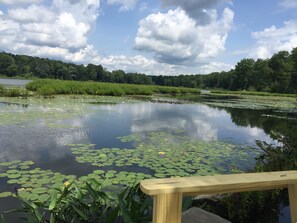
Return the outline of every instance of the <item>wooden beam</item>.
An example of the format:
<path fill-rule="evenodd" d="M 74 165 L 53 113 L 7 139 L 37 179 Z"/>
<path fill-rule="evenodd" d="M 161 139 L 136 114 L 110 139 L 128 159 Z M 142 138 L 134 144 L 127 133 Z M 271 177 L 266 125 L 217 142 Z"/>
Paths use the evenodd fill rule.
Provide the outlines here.
<path fill-rule="evenodd" d="M 293 184 L 297 184 L 297 171 L 282 171 L 278 172 L 253 173 L 235 174 L 228 175 L 208 176 L 186 177 L 176 178 L 154 179 L 150 179 L 141 181 L 141 188 L 143 192 L 149 195 L 169 194 L 180 193 L 205 194 L 231 193 L 236 192 L 248 191 L 265 190 L 279 188 L 285 188 L 289 185 Z"/>
<path fill-rule="evenodd" d="M 291 217 L 291 221 L 292 223 L 296 223 L 297 221 L 297 184 L 290 184 L 292 185 L 288 185 L 289 200 L 290 204 Z"/>
<path fill-rule="evenodd" d="M 250 191 L 255 191 L 282 188 L 288 188 L 292 223 L 297 223 L 297 171 L 282 171 L 278 172 L 252 173 L 212 176 L 183 177 L 181 178 L 154 179 L 142 180 L 140 186 L 143 192 L 154 197 L 153 218 L 153 223 L 181 223 L 182 207 L 182 195 L 212 194 L 227 193 Z"/>
<path fill-rule="evenodd" d="M 161 195 L 156 195 L 154 196 L 153 215 L 153 223 L 181 223 L 182 215 L 182 194 L 159 194 Z"/>

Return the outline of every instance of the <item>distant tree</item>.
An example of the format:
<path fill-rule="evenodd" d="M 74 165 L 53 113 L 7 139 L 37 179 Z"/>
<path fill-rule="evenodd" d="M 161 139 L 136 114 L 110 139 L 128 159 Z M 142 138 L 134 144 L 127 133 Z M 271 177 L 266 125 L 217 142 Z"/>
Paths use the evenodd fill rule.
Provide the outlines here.
<path fill-rule="evenodd" d="M 296 48 L 292 50 L 290 58 L 290 61 L 292 65 L 292 69 L 290 81 L 289 90 L 292 93 L 297 93 L 297 48 Z"/>
<path fill-rule="evenodd" d="M 16 66 L 14 58 L 7 54 L 3 53 L 1 53 L 0 56 L 0 74 L 3 74 L 9 76 L 15 76 L 17 71 L 17 66 Z"/>
<path fill-rule="evenodd" d="M 253 59 L 242 59 L 235 67 L 233 80 L 232 84 L 231 89 L 236 90 L 247 90 L 250 86 L 252 81 L 253 73 L 254 66 L 255 62 Z"/>
<path fill-rule="evenodd" d="M 258 91 L 268 91 L 272 90 L 270 89 L 272 82 L 272 78 L 271 80 L 272 74 L 272 70 L 269 66 L 268 64 L 268 60 L 259 59 L 255 62 L 254 69 L 252 75 L 251 85 Z"/>
<path fill-rule="evenodd" d="M 272 71 L 272 82 L 271 91 L 273 92 L 277 92 L 282 93 L 287 92 L 289 88 L 290 78 L 290 74 L 292 71 L 292 67 L 289 60 L 289 52 L 285 51 L 281 51 L 276 54 L 273 55 L 269 61 L 269 67 L 271 67 Z"/>

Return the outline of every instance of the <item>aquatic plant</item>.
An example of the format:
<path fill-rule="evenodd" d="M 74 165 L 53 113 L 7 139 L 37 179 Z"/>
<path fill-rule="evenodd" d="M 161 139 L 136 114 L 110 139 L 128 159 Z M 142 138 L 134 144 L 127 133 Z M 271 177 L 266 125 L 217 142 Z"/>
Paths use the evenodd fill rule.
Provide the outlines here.
<path fill-rule="evenodd" d="M 266 96 L 277 97 L 275 96 L 282 97 L 291 97 L 296 98 L 297 96 L 297 94 L 293 94 L 277 93 L 264 92 L 252 91 L 236 91 L 218 90 L 211 90 L 211 94 L 215 94 L 232 95 L 249 95 L 262 96 Z"/>
<path fill-rule="evenodd" d="M 250 164 L 247 160 L 256 155 L 258 151 L 248 147 L 236 146 L 222 142 L 207 142 L 200 140 L 195 140 L 177 133 L 173 135 L 165 132 L 151 132 L 144 135 L 138 135 L 136 134 L 118 138 L 123 142 L 128 142 L 132 141 L 136 143 L 135 148 L 128 149 L 108 148 L 95 149 L 93 145 L 70 145 L 72 153 L 76 156 L 76 161 L 80 163 L 90 163 L 94 166 L 101 167 L 106 167 L 110 166 L 123 167 L 132 166 L 137 169 L 137 167 L 148 169 L 150 174 L 157 178 L 176 176 L 205 175 L 220 173 L 226 173 L 230 172 L 233 166 L 237 166 L 242 169 L 246 169 Z"/>
<path fill-rule="evenodd" d="M 33 202 L 18 196 L 17 196 L 21 202 L 21 208 L 6 211 L 1 215 L 4 222 L 4 216 L 12 212 L 20 212 L 25 213 L 25 217 L 21 217 L 27 221 L 25 222 L 36 223 L 49 222 L 66 223 L 70 222 L 77 223 L 90 223 L 94 222 L 101 223 L 125 222 L 130 223 L 135 222 L 146 222 L 151 219 L 151 213 L 152 203 L 148 196 L 142 193 L 138 184 L 124 190 L 119 194 L 116 201 L 111 201 L 107 194 L 102 189 L 100 183 L 93 179 L 90 179 L 86 182 L 77 184 L 76 182 L 68 183 L 63 187 L 54 189 L 46 200 L 42 202 Z"/>
<path fill-rule="evenodd" d="M 0 87 L 0 96 L 3 97 L 26 97 L 30 96 L 30 93 L 25 89 L 16 87 L 10 88 L 5 88 L 1 86 Z"/>
<path fill-rule="evenodd" d="M 36 92 L 41 95 L 71 94 L 78 94 L 101 95 L 119 96 L 128 95 L 141 95 L 164 94 L 170 94 L 189 93 L 200 94 L 200 90 L 191 88 L 167 87 L 148 85 L 119 84 L 111 83 L 93 82 L 71 81 L 67 81 L 47 79 L 38 79 L 40 80 L 35 80 L 27 84 L 26 87 L 29 90 Z"/>

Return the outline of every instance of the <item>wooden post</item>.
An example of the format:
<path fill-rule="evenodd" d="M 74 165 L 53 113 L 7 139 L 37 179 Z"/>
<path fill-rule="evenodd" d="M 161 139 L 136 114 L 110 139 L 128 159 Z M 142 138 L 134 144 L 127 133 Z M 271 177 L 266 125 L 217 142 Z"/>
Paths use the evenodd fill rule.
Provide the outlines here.
<path fill-rule="evenodd" d="M 156 195 L 154 196 L 153 217 L 153 223 L 181 223 L 182 215 L 182 193 L 177 193 L 175 194 L 162 194 Z"/>
<path fill-rule="evenodd" d="M 297 184 L 290 184 L 292 185 L 288 185 L 289 200 L 290 204 L 291 220 L 292 223 L 296 223 L 297 221 Z"/>

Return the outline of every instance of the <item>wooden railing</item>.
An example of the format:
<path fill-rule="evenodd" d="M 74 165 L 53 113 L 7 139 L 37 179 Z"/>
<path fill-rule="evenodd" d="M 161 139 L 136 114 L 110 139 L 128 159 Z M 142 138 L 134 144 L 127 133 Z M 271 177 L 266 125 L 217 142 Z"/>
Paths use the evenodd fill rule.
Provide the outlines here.
<path fill-rule="evenodd" d="M 236 192 L 255 191 L 283 188 L 288 188 L 291 214 L 291 223 L 297 223 L 297 171 L 282 171 L 280 172 L 252 173 L 211 176 L 183 177 L 177 178 L 155 179 L 150 179 L 141 181 L 141 188 L 144 193 L 153 196 L 153 223 L 181 223 L 182 213 L 182 199 L 183 195 L 193 195 L 191 196 L 206 194 L 232 193 Z"/>

